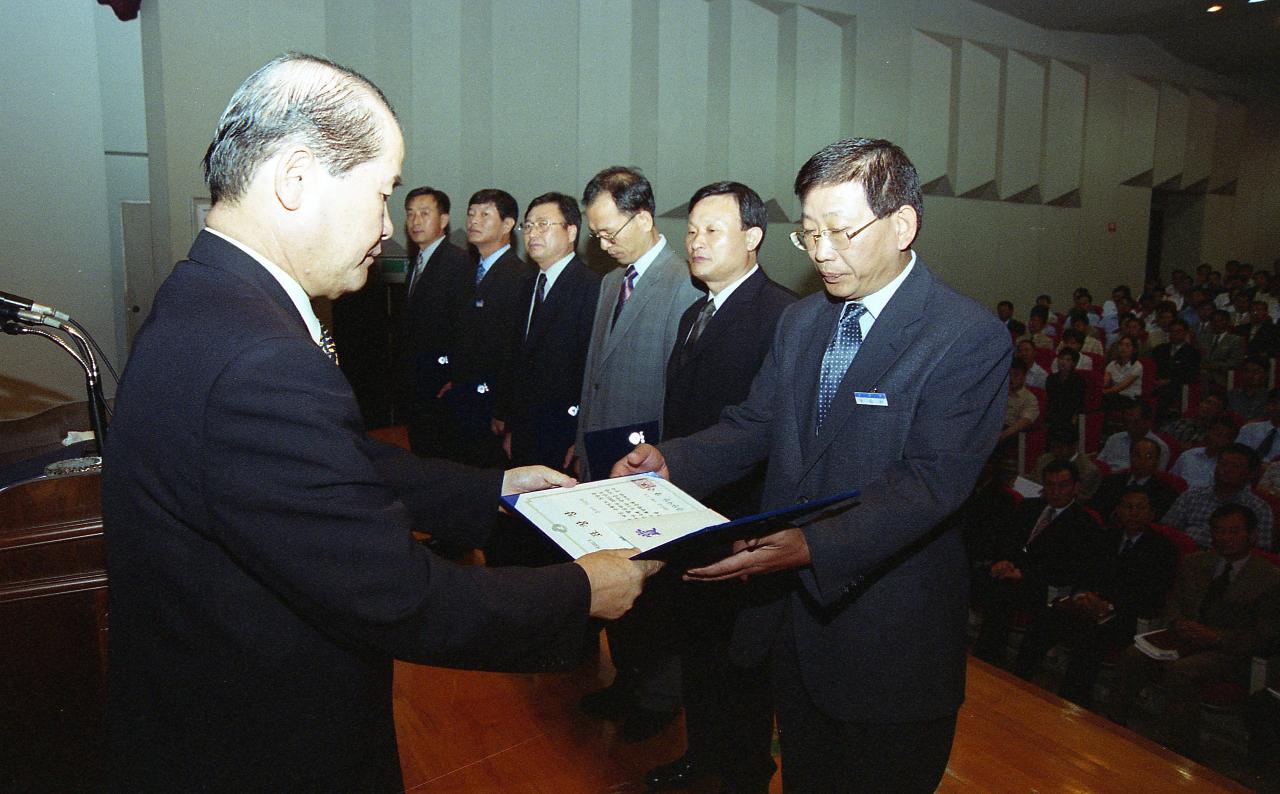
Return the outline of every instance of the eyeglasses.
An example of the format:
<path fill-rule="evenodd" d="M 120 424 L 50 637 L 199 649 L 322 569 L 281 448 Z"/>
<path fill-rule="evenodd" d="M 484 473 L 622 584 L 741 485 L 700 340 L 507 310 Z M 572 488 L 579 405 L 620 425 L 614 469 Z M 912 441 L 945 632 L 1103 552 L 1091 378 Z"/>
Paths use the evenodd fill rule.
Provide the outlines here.
<path fill-rule="evenodd" d="M 637 215 L 638 213 L 632 215 L 623 225 L 613 232 L 600 232 L 590 231 L 589 236 L 600 241 L 603 244 L 611 244 L 615 243 L 621 233 Z"/>
<path fill-rule="evenodd" d="M 519 227 L 523 233 L 528 234 L 535 230 L 545 232 L 550 228 L 556 226 L 568 226 L 567 222 L 554 222 L 544 219 L 540 219 L 536 221 L 527 221 Z"/>
<path fill-rule="evenodd" d="M 830 229 L 819 231 L 796 230 L 790 233 L 789 237 L 795 247 L 803 251 L 810 253 L 814 252 L 822 239 L 826 239 L 833 250 L 842 251 L 849 248 L 853 239 L 879 219 L 873 217 L 870 221 L 853 231 L 845 229 Z"/>

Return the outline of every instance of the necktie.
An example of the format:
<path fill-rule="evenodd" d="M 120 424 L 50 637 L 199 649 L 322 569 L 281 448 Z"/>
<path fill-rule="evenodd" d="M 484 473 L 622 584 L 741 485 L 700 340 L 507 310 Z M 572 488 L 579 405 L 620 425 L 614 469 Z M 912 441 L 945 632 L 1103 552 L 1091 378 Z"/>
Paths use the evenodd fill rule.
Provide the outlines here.
<path fill-rule="evenodd" d="M 624 305 L 630 297 L 634 289 L 634 284 L 637 274 L 634 265 L 628 265 L 620 289 L 617 302 L 613 314 L 611 328 L 615 325 Z"/>
<path fill-rule="evenodd" d="M 1273 426 L 1259 447 L 1258 452 L 1259 456 L 1264 459 L 1268 457 L 1274 446 L 1277 435 L 1277 429 Z"/>
<path fill-rule="evenodd" d="M 839 385 L 862 343 L 862 336 L 859 319 L 866 311 L 866 307 L 860 303 L 852 302 L 846 304 L 835 332 L 825 351 L 820 371 L 818 394 L 817 417 L 817 429 L 821 428 Z"/>
<path fill-rule="evenodd" d="M 1210 583 L 1206 590 L 1200 606 L 1200 613 L 1199 617 L 1203 620 L 1208 613 L 1224 595 L 1230 583 L 1231 565 L 1227 564 L 1222 571 Z"/>
<path fill-rule="evenodd" d="M 475 275 L 475 284 L 478 286 L 485 276 L 485 270 L 482 259 L 477 264 Z"/>
<path fill-rule="evenodd" d="M 1023 548 L 1024 553 L 1031 544 L 1044 530 L 1051 522 L 1055 512 L 1051 506 L 1046 506 L 1033 528 Z"/>
<path fill-rule="evenodd" d="M 700 337 L 716 311 L 715 302 L 708 297 L 701 311 L 695 320 L 681 350 L 680 362 L 682 366 L 686 363 L 693 346 Z"/>
<path fill-rule="evenodd" d="M 538 312 L 545 298 L 545 293 L 546 277 L 545 273 L 540 272 L 537 277 L 532 306 L 528 325 L 526 329 L 526 336 L 532 327 Z"/>
<path fill-rule="evenodd" d="M 425 266 L 425 259 L 420 251 L 416 262 L 410 273 L 410 279 L 407 290 L 407 295 L 412 295 L 421 277 L 422 272 Z"/>
<path fill-rule="evenodd" d="M 1120 554 L 1122 556 L 1126 554 L 1132 550 L 1134 546 L 1134 537 L 1126 536 L 1121 549 Z"/>
<path fill-rule="evenodd" d="M 320 327 L 321 332 L 320 347 L 327 357 L 332 361 L 335 366 L 339 364 L 339 361 L 334 340 L 325 326 L 322 323 Z"/>

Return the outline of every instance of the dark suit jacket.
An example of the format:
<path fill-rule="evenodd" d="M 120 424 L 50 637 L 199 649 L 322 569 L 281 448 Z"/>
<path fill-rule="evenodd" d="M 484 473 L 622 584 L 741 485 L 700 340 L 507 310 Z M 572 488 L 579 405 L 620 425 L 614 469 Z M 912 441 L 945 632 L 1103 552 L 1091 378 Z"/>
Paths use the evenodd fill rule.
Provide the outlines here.
<path fill-rule="evenodd" d="M 1031 532 L 1047 505 L 1043 498 L 1024 499 L 1016 509 L 1006 530 L 997 558 L 1012 561 L 1023 574 L 1022 584 L 1035 589 L 1069 586 L 1075 589 L 1094 589 L 1101 573 L 1102 545 L 1102 530 L 1099 524 L 1078 502 L 1074 502 L 1055 516 L 1052 522 L 1028 544 Z"/>
<path fill-rule="evenodd" d="M 524 315 L 520 300 L 525 279 L 532 271 L 531 267 L 517 256 L 513 245 L 492 264 L 479 284 L 473 283 L 477 260 L 473 258 L 468 264 L 470 276 L 461 292 L 457 306 L 458 317 L 450 357 L 451 372 L 455 388 L 487 382 L 491 388 L 510 366 L 516 327 L 522 326 Z"/>
<path fill-rule="evenodd" d="M 698 496 L 743 475 L 758 461 L 769 457 L 763 508 L 775 508 L 849 489 L 861 490 L 860 505 L 810 523 L 803 529 L 813 559 L 807 568 L 769 576 L 779 594 L 739 613 L 733 648 L 739 664 L 760 663 L 776 641 L 795 641 L 804 684 L 818 706 L 837 719 L 888 722 L 934 719 L 953 714 L 963 699 L 968 591 L 966 560 L 958 525 L 950 518 L 969 493 L 1003 423 L 1011 349 L 1008 332 L 989 311 L 945 286 L 919 258 L 877 319 L 842 382 L 821 431 L 816 431 L 816 394 L 822 357 L 843 307 L 823 294 L 810 295 L 784 311 L 772 346 L 745 402 L 725 411 L 718 425 L 691 436 L 662 443 L 673 481 Z M 887 406 L 857 403 L 855 391 L 886 394 Z"/>
<path fill-rule="evenodd" d="M 1120 554 L 1124 536 L 1121 530 L 1112 528 L 1105 533 L 1102 548 L 1102 565 L 1095 589 L 1101 597 L 1112 603 L 1115 609 L 1115 620 L 1128 627 L 1126 631 L 1132 633 L 1137 619 L 1158 617 L 1163 613 L 1173 582 L 1178 560 L 1177 551 L 1169 540 L 1155 531 L 1149 530 L 1142 533 L 1135 544 L 1126 553 Z"/>
<path fill-rule="evenodd" d="M 1168 342 L 1158 345 L 1152 350 L 1151 355 L 1156 364 L 1158 377 L 1170 380 L 1179 384 L 1188 384 L 1198 381 L 1201 354 L 1189 340 L 1174 353 L 1172 343 Z"/>
<path fill-rule="evenodd" d="M 480 544 L 473 531 L 493 515 L 502 475 L 421 458 L 366 438 L 351 386 L 312 340 L 294 304 L 267 270 L 231 244 L 205 231 L 161 287 L 128 362 L 106 448 L 102 495 L 110 587 L 111 633 L 107 713 L 108 754 L 113 784 L 120 790 L 269 790 L 400 791 L 401 787 L 391 703 L 392 659 L 474 668 L 515 668 L 575 658 L 589 608 L 589 585 L 580 568 L 570 564 L 535 570 L 465 568 L 440 560 L 410 537 L 414 526 L 466 543 Z"/>
<path fill-rule="evenodd" d="M 1223 634 L 1223 644 L 1214 650 L 1228 655 L 1247 657 L 1268 645 L 1280 634 L 1280 569 L 1252 554 L 1214 606 L 1206 612 L 1201 609 L 1205 594 L 1215 574 L 1217 563 L 1222 559 L 1216 552 L 1206 551 L 1184 557 L 1178 570 L 1174 590 L 1165 614 L 1170 620 L 1184 618 L 1198 621 Z"/>
<path fill-rule="evenodd" d="M 1090 501 L 1091 506 L 1101 515 L 1104 521 L 1109 520 L 1112 513 L 1120 502 L 1130 477 L 1130 472 L 1126 469 L 1107 475 L 1095 495 Z M 1140 488 L 1147 493 L 1155 516 L 1164 516 L 1179 494 L 1173 487 L 1153 476 Z"/>
<path fill-rule="evenodd" d="M 430 257 L 415 282 L 406 284 L 407 293 L 403 311 L 401 349 L 406 378 L 410 433 L 416 452 L 420 446 L 431 447 L 436 428 L 425 426 L 440 421 L 436 396 L 442 386 L 450 380 L 450 369 L 447 358 L 453 346 L 452 341 L 457 322 L 456 310 L 463 290 L 472 289 L 474 268 L 470 267 L 465 252 L 444 239 Z M 409 263 L 411 272 L 416 263 Z"/>
<path fill-rule="evenodd" d="M 1235 332 L 1246 340 L 1246 351 L 1249 356 L 1258 356 L 1272 358 L 1280 356 L 1280 328 L 1273 321 L 1269 320 L 1256 327 L 1252 324 L 1248 323 L 1235 326 Z"/>
<path fill-rule="evenodd" d="M 796 295 L 769 278 L 761 268 L 735 289 L 714 315 L 696 342 L 685 351 L 685 342 L 693 325 L 709 298 L 701 298 L 686 310 L 680 320 L 677 341 L 668 361 L 663 420 L 663 438 L 683 437 L 716 424 L 723 409 L 744 401 L 771 344 L 778 319 L 785 308 L 796 301 Z M 708 505 L 731 517 L 751 514 L 757 510 L 763 473 L 761 469 L 744 479 L 745 487 L 726 486 L 704 500 Z"/>
<path fill-rule="evenodd" d="M 506 376 L 499 381 L 495 416 L 505 421 L 512 438 L 513 465 L 525 465 L 537 463 L 561 469 L 568 449 L 575 441 L 579 397 L 593 320 L 600 289 L 600 277 L 575 255 L 558 276 L 526 333 L 525 320 L 536 287 L 537 271 L 527 274 L 516 303 L 514 352 Z"/>

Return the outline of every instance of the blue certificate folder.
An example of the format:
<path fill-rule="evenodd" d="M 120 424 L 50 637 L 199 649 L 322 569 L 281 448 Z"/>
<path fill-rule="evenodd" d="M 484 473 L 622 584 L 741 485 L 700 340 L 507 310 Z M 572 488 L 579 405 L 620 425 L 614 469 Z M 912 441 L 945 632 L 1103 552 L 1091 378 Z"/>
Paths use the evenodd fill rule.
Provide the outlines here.
<path fill-rule="evenodd" d="M 765 535 L 815 516 L 849 508 L 859 493 L 851 491 L 730 521 L 651 472 L 582 484 L 571 488 L 547 490 L 503 497 L 503 501 L 574 558 L 605 548 L 637 548 L 636 559 L 679 560 L 683 563 L 709 562 L 727 555 L 734 540 Z"/>
<path fill-rule="evenodd" d="M 659 434 L 659 422 L 654 420 L 611 428 L 585 432 L 584 437 L 584 446 L 594 477 L 607 477 L 614 463 L 629 454 L 640 443 L 657 444 Z"/>
<path fill-rule="evenodd" d="M 825 508 L 833 508 L 832 512 L 840 512 L 855 505 L 860 492 L 856 489 L 845 492 L 709 526 L 633 556 L 633 559 L 653 559 L 667 561 L 679 559 L 709 562 L 730 554 L 732 541 L 768 535 L 798 523 L 797 519 L 826 512 Z"/>

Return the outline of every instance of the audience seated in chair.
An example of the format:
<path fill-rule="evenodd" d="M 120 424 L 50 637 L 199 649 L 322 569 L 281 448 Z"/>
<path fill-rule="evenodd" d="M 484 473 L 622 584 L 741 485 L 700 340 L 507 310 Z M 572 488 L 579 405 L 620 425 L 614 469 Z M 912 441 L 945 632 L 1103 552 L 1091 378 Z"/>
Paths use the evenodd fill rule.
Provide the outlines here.
<path fill-rule="evenodd" d="M 1161 737 L 1173 750 L 1194 757 L 1198 742 L 1198 709 L 1201 687 L 1213 681 L 1247 681 L 1251 656 L 1271 642 L 1280 628 L 1280 570 L 1250 553 L 1257 541 L 1256 515 L 1246 507 L 1230 503 L 1215 510 L 1210 518 L 1213 549 L 1183 559 L 1165 615 L 1179 642 L 1180 659 L 1158 662 L 1134 646 L 1126 650 L 1118 665 L 1118 684 L 1109 704 L 1109 717 L 1125 725 L 1136 697 L 1144 686 L 1160 681 L 1167 701 L 1161 721 L 1165 735 Z"/>
<path fill-rule="evenodd" d="M 1054 461 L 1069 461 L 1076 466 L 1078 474 L 1078 483 L 1076 497 L 1079 501 L 1087 503 L 1093 498 L 1101 484 L 1103 474 L 1090 457 L 1079 451 L 1079 432 L 1074 424 L 1064 425 L 1058 424 L 1049 426 L 1047 434 L 1048 451 L 1037 459 L 1033 468 L 1027 477 L 1037 483 L 1043 484 L 1043 474 L 1047 466 Z"/>
<path fill-rule="evenodd" d="M 1091 501 L 1091 505 L 1105 521 L 1110 519 L 1111 513 L 1120 503 L 1122 495 L 1132 489 L 1142 490 L 1149 498 L 1149 503 L 1155 515 L 1163 515 L 1172 505 L 1179 493 L 1175 488 L 1158 476 L 1160 447 L 1150 439 L 1142 438 L 1134 442 L 1131 451 L 1129 469 L 1115 472 L 1105 476 L 1097 493 Z"/>
<path fill-rule="evenodd" d="M 1224 414 L 1225 399 L 1217 395 L 1209 394 L 1201 398 L 1194 415 L 1187 415 L 1165 424 L 1160 430 L 1171 435 L 1185 446 L 1193 446 L 1203 442 L 1210 423 L 1213 419 Z"/>
<path fill-rule="evenodd" d="M 1237 372 L 1234 382 L 1234 386 L 1227 394 L 1227 408 L 1246 422 L 1264 417 L 1268 393 L 1267 382 L 1269 365 L 1266 359 L 1248 358 Z"/>
<path fill-rule="evenodd" d="M 1133 441 L 1143 438 L 1149 438 L 1161 448 L 1159 470 L 1167 470 L 1170 458 L 1170 451 L 1166 442 L 1151 431 L 1151 410 L 1147 405 L 1137 401 L 1130 401 L 1121 409 L 1121 422 L 1123 429 L 1109 436 L 1098 456 L 1098 460 L 1105 463 L 1113 471 L 1129 468 L 1130 447 Z"/>
<path fill-rule="evenodd" d="M 1264 408 L 1264 416 L 1262 420 L 1248 423 L 1242 426 L 1236 440 L 1256 451 L 1262 461 L 1268 463 L 1280 457 L 1280 389 L 1274 389 L 1269 392 Z"/>
<path fill-rule="evenodd" d="M 1270 550 L 1272 542 L 1272 512 L 1267 503 L 1249 490 L 1258 474 L 1260 463 L 1256 452 L 1248 447 L 1238 443 L 1231 443 L 1218 454 L 1212 486 L 1189 489 L 1178 497 L 1160 522 L 1185 532 L 1203 549 L 1211 544 L 1210 520 L 1216 510 L 1226 504 L 1239 504 L 1249 509 L 1253 514 L 1254 535 L 1262 549 Z"/>
<path fill-rule="evenodd" d="M 1101 529 L 1093 514 L 1075 500 L 1079 474 L 1074 464 L 1056 460 L 1045 467 L 1043 496 L 1022 501 L 994 544 L 994 563 L 975 572 L 974 589 L 975 604 L 984 618 L 973 652 L 984 661 L 1003 666 L 1011 619 L 1018 611 L 1028 616 L 1029 627 L 1018 652 L 1014 671 L 1025 678 L 1031 676 L 1046 651 L 1042 621 L 1046 619 L 1050 601 L 1062 592 L 1092 587 L 1100 553 Z"/>
<path fill-rule="evenodd" d="M 1203 445 L 1185 450 L 1178 458 L 1169 471 L 1182 477 L 1189 487 L 1207 487 L 1213 484 L 1218 455 L 1235 439 L 1239 429 L 1238 423 L 1229 416 L 1219 414 L 1209 421 L 1205 432 Z M 1157 515 L 1163 515 L 1164 510 L 1157 510 Z"/>

